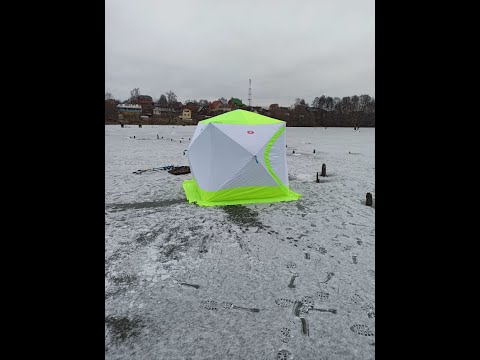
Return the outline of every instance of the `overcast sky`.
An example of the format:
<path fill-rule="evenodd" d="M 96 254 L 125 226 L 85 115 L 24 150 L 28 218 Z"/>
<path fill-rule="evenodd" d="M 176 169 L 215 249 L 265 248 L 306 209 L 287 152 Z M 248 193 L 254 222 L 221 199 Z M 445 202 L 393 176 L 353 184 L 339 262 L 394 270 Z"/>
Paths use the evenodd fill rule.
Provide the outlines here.
<path fill-rule="evenodd" d="M 248 104 L 249 79 L 252 79 L 252 106 L 269 106 L 272 102 L 289 107 L 300 97 L 310 104 L 317 95 L 339 97 L 366 94 L 375 97 L 375 0 L 245 0 L 241 1 L 207 0 L 105 0 L 105 88 L 115 99 L 126 100 L 133 88 L 140 88 L 140 93 L 152 96 L 155 101 L 165 92 L 172 90 L 180 101 L 205 99 L 212 101 L 222 97 L 238 97 Z"/>

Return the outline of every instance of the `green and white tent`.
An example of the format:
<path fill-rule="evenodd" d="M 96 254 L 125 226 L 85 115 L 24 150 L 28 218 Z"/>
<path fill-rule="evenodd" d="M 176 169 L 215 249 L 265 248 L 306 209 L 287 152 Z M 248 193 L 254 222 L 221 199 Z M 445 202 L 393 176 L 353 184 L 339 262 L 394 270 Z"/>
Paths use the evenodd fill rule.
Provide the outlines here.
<path fill-rule="evenodd" d="M 297 200 L 301 195 L 289 190 L 288 173 L 286 158 L 286 122 L 243 110 L 235 110 L 199 122 L 189 145 L 188 153 L 191 173 L 194 177 L 190 180 L 185 180 L 183 185 L 188 201 L 203 206 L 228 205 L 269 202 L 290 201 Z"/>

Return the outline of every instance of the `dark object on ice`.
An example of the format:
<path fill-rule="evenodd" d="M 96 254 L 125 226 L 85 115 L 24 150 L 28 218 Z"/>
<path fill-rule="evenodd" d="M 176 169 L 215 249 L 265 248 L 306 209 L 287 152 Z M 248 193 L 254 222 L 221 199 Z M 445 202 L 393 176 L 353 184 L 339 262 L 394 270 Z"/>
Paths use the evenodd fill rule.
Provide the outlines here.
<path fill-rule="evenodd" d="M 157 139 L 159 139 L 158 133 L 157 135 Z"/>
<path fill-rule="evenodd" d="M 295 154 L 295 150 L 293 150 L 292 154 Z"/>
<path fill-rule="evenodd" d="M 367 193 L 366 196 L 366 205 L 368 206 L 372 206 L 373 204 L 373 198 L 371 193 Z"/>
<path fill-rule="evenodd" d="M 196 288 L 197 290 L 200 286 L 199 285 L 184 283 L 179 284 L 182 285 Z"/>
<path fill-rule="evenodd" d="M 123 127 L 124 129 L 124 124 L 122 123 L 120 123 L 122 129 Z"/>
<path fill-rule="evenodd" d="M 315 153 L 315 149 L 313 149 L 313 153 Z"/>
<path fill-rule="evenodd" d="M 302 334 L 308 336 L 309 336 L 309 329 L 308 324 L 306 319 L 302 318 L 301 317 L 302 329 Z"/>
<path fill-rule="evenodd" d="M 294 316 L 299 317 L 300 313 L 300 309 L 302 308 L 303 304 L 301 301 L 295 301 L 293 309 L 293 312 Z"/>
<path fill-rule="evenodd" d="M 325 281 L 319 283 L 326 283 L 331 280 L 331 279 L 334 275 L 334 273 L 333 272 L 329 272 L 328 274 L 327 272 L 327 277 Z"/>
<path fill-rule="evenodd" d="M 294 282 L 296 277 L 297 276 L 293 275 L 292 276 L 288 285 L 289 288 L 295 288 Z"/>
<path fill-rule="evenodd" d="M 133 174 L 139 174 L 150 171 L 166 170 L 170 170 L 176 168 L 172 165 L 167 165 L 165 166 L 141 170 L 136 170 L 138 171 L 133 172 Z"/>
<path fill-rule="evenodd" d="M 322 167 L 321 176 L 325 177 L 326 175 L 326 165 L 324 164 L 322 164 Z"/>
<path fill-rule="evenodd" d="M 308 260 L 310 259 L 310 254 L 309 253 L 305 253 L 305 259 L 309 259 Z"/>
<path fill-rule="evenodd" d="M 139 128 L 142 128 L 142 124 L 139 124 Z"/>
<path fill-rule="evenodd" d="M 181 175 L 190 173 L 190 167 L 188 166 L 182 166 L 178 167 L 175 167 L 172 169 L 167 172 L 174 175 Z"/>
<path fill-rule="evenodd" d="M 316 183 L 317 183 L 321 182 L 319 180 L 319 174 L 317 171 L 316 176 Z"/>
<path fill-rule="evenodd" d="M 325 309 L 315 308 L 311 308 L 308 310 L 313 310 L 321 312 L 329 312 L 335 314 L 337 313 L 337 310 L 335 309 Z"/>
<path fill-rule="evenodd" d="M 132 137 L 135 138 L 135 136 Z"/>

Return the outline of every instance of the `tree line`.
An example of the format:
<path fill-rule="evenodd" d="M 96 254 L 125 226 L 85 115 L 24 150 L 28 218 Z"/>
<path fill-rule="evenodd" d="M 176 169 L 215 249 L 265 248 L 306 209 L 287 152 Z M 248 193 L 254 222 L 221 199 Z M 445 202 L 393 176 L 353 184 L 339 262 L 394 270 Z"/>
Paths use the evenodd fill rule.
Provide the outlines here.
<path fill-rule="evenodd" d="M 279 119 L 287 122 L 288 126 L 315 126 L 330 127 L 334 126 L 363 127 L 375 127 L 375 99 L 369 95 L 359 95 L 347 96 L 342 98 L 323 95 L 315 97 L 310 106 L 304 99 L 297 98 L 292 106 L 288 107 L 282 107 L 277 104 L 271 104 L 268 110 L 258 107 L 250 108 L 245 105 L 244 110 L 256 111 L 264 115 Z M 182 105 L 177 99 L 176 93 L 170 90 L 162 95 L 153 103 L 158 107 L 175 109 Z M 205 99 L 198 100 L 190 99 L 184 103 L 204 106 L 208 106 L 211 102 Z M 133 102 L 136 97 L 140 96 L 140 88 L 134 88 L 130 93 L 130 98 L 122 103 Z M 106 91 L 105 96 L 105 100 L 113 100 L 112 95 Z M 225 103 L 227 99 L 221 98 Z"/>
<path fill-rule="evenodd" d="M 280 108 L 270 109 L 270 116 L 286 121 L 290 126 L 322 126 L 375 127 L 375 99 L 368 95 L 360 95 L 348 96 L 341 98 L 322 95 L 315 98 L 310 106 L 302 99 L 297 98 L 290 112 Z"/>

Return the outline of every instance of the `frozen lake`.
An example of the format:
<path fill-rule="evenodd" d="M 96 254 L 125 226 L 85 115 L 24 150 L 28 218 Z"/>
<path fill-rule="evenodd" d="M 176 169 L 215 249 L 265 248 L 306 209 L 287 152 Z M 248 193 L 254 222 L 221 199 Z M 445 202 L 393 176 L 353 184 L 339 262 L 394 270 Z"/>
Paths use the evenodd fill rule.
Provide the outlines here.
<path fill-rule="evenodd" d="M 132 126 L 105 125 L 105 359 L 356 359 L 375 359 L 375 208 L 364 205 L 366 193 L 371 192 L 375 201 L 375 128 L 361 128 L 358 133 L 351 128 L 287 128 L 287 159 L 291 189 L 303 195 L 299 201 L 222 207 L 204 207 L 188 204 L 182 186 L 183 180 L 191 178 L 191 174 L 174 176 L 163 170 L 133 174 L 135 170 L 161 167 L 167 165 L 189 165 L 186 151 L 195 126 Z M 328 175 L 315 182 L 316 172 L 320 172 L 324 162 Z"/>

